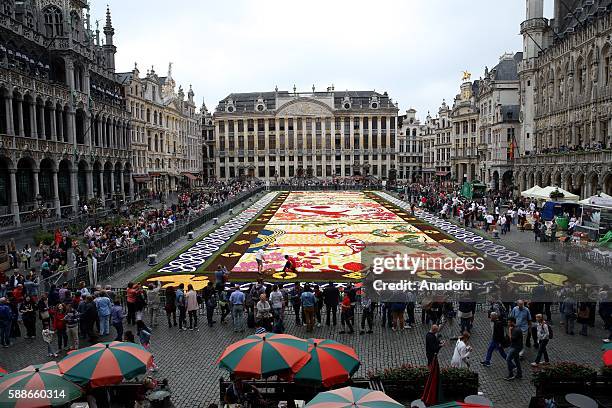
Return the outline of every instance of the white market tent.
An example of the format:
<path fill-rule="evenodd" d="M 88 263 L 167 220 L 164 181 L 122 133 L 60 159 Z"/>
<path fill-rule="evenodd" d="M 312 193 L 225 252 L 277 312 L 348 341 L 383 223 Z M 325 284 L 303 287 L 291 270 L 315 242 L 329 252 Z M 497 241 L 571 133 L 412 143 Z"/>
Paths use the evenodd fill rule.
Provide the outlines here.
<path fill-rule="evenodd" d="M 534 194 L 538 193 L 538 192 L 543 189 L 540 186 L 536 185 L 535 186 L 529 189 L 522 192 L 521 195 L 521 196 L 531 198 L 535 197 L 534 196 Z"/>
<path fill-rule="evenodd" d="M 601 194 L 589 197 L 589 198 L 579 201 L 579 204 L 586 205 L 593 205 L 607 207 L 612 207 L 612 196 L 609 195 L 604 193 L 601 193 Z"/>
<path fill-rule="evenodd" d="M 559 187 L 550 186 L 542 188 L 538 191 L 534 193 L 532 197 L 537 199 L 544 200 L 569 201 L 573 201 L 577 202 L 580 198 L 579 196 L 571 193 Z M 556 191 L 563 194 L 563 198 L 557 198 L 553 199 L 550 195 Z"/>

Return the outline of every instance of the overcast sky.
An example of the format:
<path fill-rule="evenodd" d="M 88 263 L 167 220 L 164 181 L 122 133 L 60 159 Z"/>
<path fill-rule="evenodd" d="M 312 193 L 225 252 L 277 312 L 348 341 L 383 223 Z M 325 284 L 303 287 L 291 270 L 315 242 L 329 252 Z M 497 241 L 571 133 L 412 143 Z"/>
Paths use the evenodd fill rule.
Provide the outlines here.
<path fill-rule="evenodd" d="M 199 107 L 204 97 L 209 110 L 214 110 L 218 102 L 230 93 L 272 91 L 277 86 L 282 90 L 292 90 L 294 83 L 300 91 L 310 91 L 313 83 L 318 91 L 334 84 L 336 90 L 369 90 L 386 91 L 399 104 L 401 112 L 413 106 L 422 119 L 429 109 L 434 115 L 444 97 L 449 104 L 458 92 L 462 70 L 469 70 L 474 80 L 482 75 L 485 66 L 493 67 L 503 53 L 520 51 L 523 47 L 518 25 L 525 19 L 525 0 L 279 0 L 185 0 L 173 2 L 157 0 L 109 0 L 118 50 L 116 61 L 117 72 L 131 71 L 136 61 L 143 76 L 152 65 L 160 76 L 166 74 L 169 61 L 173 62 L 173 78 L 187 90 L 192 83 Z M 105 2 L 92 0 L 92 20 L 101 19 L 100 28 L 104 25 Z M 545 0 L 547 18 L 551 13 L 553 0 Z"/>

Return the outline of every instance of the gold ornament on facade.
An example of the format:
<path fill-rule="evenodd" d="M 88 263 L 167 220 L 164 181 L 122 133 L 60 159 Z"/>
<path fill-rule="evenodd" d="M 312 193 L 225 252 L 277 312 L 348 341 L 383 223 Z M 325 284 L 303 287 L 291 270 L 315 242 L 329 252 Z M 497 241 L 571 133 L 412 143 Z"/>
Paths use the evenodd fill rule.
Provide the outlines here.
<path fill-rule="evenodd" d="M 471 77 L 471 73 L 470 73 L 467 71 L 463 71 L 462 78 L 463 81 L 466 82 L 470 81 Z"/>

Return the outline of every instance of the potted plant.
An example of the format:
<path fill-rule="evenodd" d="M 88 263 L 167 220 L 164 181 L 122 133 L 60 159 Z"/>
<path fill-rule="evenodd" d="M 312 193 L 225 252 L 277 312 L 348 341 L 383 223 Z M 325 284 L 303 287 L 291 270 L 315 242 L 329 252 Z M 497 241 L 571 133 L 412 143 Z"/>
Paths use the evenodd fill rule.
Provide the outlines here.
<path fill-rule="evenodd" d="M 559 199 L 560 199 L 564 198 L 564 194 L 557 189 L 559 188 L 557 188 L 550 193 L 550 198 L 554 200 Z"/>
<path fill-rule="evenodd" d="M 415 366 L 406 364 L 399 367 L 389 368 L 382 370 L 368 373 L 369 378 L 381 381 L 387 394 L 393 398 L 400 400 L 412 400 L 420 398 L 429 375 L 429 370 L 427 366 Z M 462 400 L 469 395 L 476 394 L 478 390 L 479 381 L 477 373 L 473 372 L 466 368 L 454 368 L 450 367 L 440 369 L 440 378 L 445 399 L 449 400 Z"/>
<path fill-rule="evenodd" d="M 561 393 L 587 393 L 590 385 L 597 378 L 597 371 L 589 366 L 571 362 L 560 362 L 544 366 L 540 366 L 537 370 L 534 370 L 532 377 L 532 382 L 536 389 L 536 395 L 539 396 L 551 395 Z"/>

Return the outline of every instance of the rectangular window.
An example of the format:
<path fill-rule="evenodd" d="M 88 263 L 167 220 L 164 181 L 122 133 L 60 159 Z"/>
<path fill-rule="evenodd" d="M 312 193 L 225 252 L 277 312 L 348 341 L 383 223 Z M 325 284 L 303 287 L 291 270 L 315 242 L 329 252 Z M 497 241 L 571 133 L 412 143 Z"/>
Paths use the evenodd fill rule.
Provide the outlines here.
<path fill-rule="evenodd" d="M 249 119 L 247 123 L 247 131 L 251 132 L 254 131 L 254 120 L 250 119 Z"/>
<path fill-rule="evenodd" d="M 258 132 L 264 132 L 265 128 L 265 123 L 264 119 L 258 119 Z"/>

